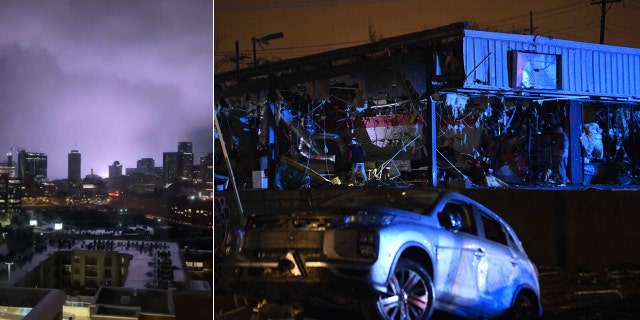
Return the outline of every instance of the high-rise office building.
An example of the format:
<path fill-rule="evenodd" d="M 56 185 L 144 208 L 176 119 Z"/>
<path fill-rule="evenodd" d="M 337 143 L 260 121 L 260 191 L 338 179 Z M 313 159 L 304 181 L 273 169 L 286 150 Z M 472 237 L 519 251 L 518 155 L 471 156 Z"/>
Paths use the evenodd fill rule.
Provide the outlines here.
<path fill-rule="evenodd" d="M 7 174 L 9 177 L 14 178 L 17 176 L 16 171 L 16 169 L 12 159 L 12 155 L 10 151 L 7 155 L 7 162 L 5 163 L 0 163 L 0 174 Z"/>
<path fill-rule="evenodd" d="M 76 150 L 72 150 L 68 155 L 68 180 L 70 181 L 77 182 L 82 180 L 81 173 L 81 154 Z"/>
<path fill-rule="evenodd" d="M 111 188 L 116 190 L 124 186 L 125 180 L 123 174 L 123 168 L 122 164 L 118 161 L 114 161 L 113 164 L 108 166 L 109 172 L 108 180 L 106 185 Z"/>
<path fill-rule="evenodd" d="M 190 142 L 179 142 L 178 145 L 178 152 L 181 153 L 191 153 L 193 152 L 192 147 L 192 143 Z"/>
<path fill-rule="evenodd" d="M 114 161 L 113 165 L 110 165 L 109 168 L 109 179 L 114 179 L 118 177 L 122 176 L 122 170 L 123 168 L 120 162 L 118 161 Z"/>
<path fill-rule="evenodd" d="M 47 180 L 47 157 L 44 153 L 32 152 L 28 152 L 24 150 L 20 150 L 18 156 L 18 177 L 22 179 L 27 186 L 31 186 L 35 182 L 43 182 Z"/>
<path fill-rule="evenodd" d="M 153 172 L 155 165 L 155 159 L 151 158 L 142 158 L 138 160 L 137 161 L 137 172 L 142 173 L 149 173 Z"/>
<path fill-rule="evenodd" d="M 178 178 L 183 181 L 191 182 L 193 179 L 193 162 L 192 142 L 178 142 Z"/>
<path fill-rule="evenodd" d="M 193 177 L 193 153 L 178 153 L 179 178 L 184 181 L 191 181 Z"/>
<path fill-rule="evenodd" d="M 18 178 L 9 176 L 11 175 L 4 173 L 0 175 L 0 213 L 10 216 L 14 214 L 20 213 L 22 208 L 22 181 Z"/>
<path fill-rule="evenodd" d="M 200 169 L 199 170 L 200 176 L 199 178 L 204 182 L 212 182 L 213 180 L 213 155 L 212 153 L 208 153 L 200 157 L 200 166 L 199 164 Z"/>
<path fill-rule="evenodd" d="M 165 185 L 176 181 L 178 176 L 178 152 L 163 152 L 163 161 L 164 181 Z"/>

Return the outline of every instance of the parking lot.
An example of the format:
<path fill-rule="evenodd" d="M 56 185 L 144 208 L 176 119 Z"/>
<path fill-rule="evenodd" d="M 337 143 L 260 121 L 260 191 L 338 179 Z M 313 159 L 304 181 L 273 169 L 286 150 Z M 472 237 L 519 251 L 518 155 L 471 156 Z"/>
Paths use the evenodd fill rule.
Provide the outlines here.
<path fill-rule="evenodd" d="M 540 280 L 543 303 L 545 310 L 544 319 L 637 319 L 640 315 L 640 270 L 634 266 L 622 264 L 612 266 L 608 269 L 591 272 L 566 273 L 559 269 L 541 269 Z"/>
<path fill-rule="evenodd" d="M 608 319 L 619 320 L 638 319 L 640 315 L 640 269 L 634 266 L 622 264 L 613 266 L 607 269 L 589 272 L 566 272 L 560 268 L 540 267 L 540 282 L 544 312 L 542 319 L 557 320 L 589 320 Z M 253 306 L 244 308 L 234 306 L 233 298 L 229 293 L 216 295 L 214 303 L 216 319 L 303 319 L 307 320 L 318 319 L 353 319 L 359 316 L 350 313 L 338 312 L 316 312 L 312 315 L 306 314 L 304 310 L 294 305 L 280 304 L 276 305 L 267 303 L 257 308 Z M 435 314 L 433 319 L 458 319 L 446 315 Z M 226 292 L 216 288 L 215 292 Z"/>

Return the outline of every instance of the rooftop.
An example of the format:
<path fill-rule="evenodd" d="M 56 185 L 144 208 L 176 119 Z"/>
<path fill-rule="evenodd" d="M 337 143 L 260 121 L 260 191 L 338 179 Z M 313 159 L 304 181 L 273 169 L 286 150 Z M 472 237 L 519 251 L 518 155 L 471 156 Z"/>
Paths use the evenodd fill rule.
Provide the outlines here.
<path fill-rule="evenodd" d="M 158 282 L 155 273 L 155 267 L 160 259 L 158 257 L 158 252 L 168 252 L 167 255 L 171 262 L 173 277 L 173 281 L 176 285 L 184 287 L 188 281 L 186 268 L 180 252 L 178 244 L 173 242 L 157 241 L 131 240 L 106 237 L 104 239 L 114 240 L 114 251 L 121 253 L 131 254 L 132 258 L 129 265 L 128 274 L 123 287 L 135 289 L 140 289 L 153 288 Z M 58 250 L 57 245 L 51 246 L 47 246 L 46 250 L 39 253 L 35 252 L 33 254 L 32 259 L 20 264 L 16 263 L 11 264 L 10 272 L 8 272 L 9 265 L 5 263 L 0 264 L 0 286 L 13 286 L 17 283 L 30 272 L 36 268 L 45 260 L 59 251 L 87 250 L 87 246 L 94 240 L 78 240 L 71 247 L 64 250 Z M 0 253 L 9 251 L 3 243 L 0 247 Z M 147 250 L 139 250 L 142 245 L 146 246 Z M 130 241 L 130 247 L 126 246 L 127 241 Z M 149 251 L 153 252 L 150 257 Z"/>
<path fill-rule="evenodd" d="M 181 257 L 178 244 L 173 242 L 158 242 L 161 248 L 154 250 L 153 257 L 146 253 L 140 253 L 140 251 L 132 245 L 127 251 L 124 247 L 116 248 L 117 251 L 134 255 L 129 266 L 128 275 L 125 281 L 124 287 L 129 288 L 142 289 L 154 286 L 156 280 L 154 276 L 155 267 L 158 263 L 159 259 L 157 251 L 169 251 L 168 256 L 171 260 L 174 283 L 183 284 L 187 281 L 186 271 L 184 266 L 184 262 Z M 153 243 L 153 241 L 144 241 Z M 165 249 L 164 244 L 167 245 Z"/>
<path fill-rule="evenodd" d="M 136 307 L 141 313 L 166 314 L 174 314 L 173 302 L 170 292 L 167 290 L 145 289 L 137 290 L 129 288 L 106 287 L 104 286 L 99 289 L 94 298 L 93 305 L 103 306 Z"/>

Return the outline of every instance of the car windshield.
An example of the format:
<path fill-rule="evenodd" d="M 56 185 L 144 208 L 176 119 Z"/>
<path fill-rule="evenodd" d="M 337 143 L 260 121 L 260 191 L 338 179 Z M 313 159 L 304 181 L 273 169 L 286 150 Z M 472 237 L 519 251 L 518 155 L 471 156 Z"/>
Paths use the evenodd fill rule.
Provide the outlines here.
<path fill-rule="evenodd" d="M 321 204 L 318 208 L 325 209 L 368 208 L 373 207 L 384 207 L 393 208 L 420 213 L 428 212 L 433 205 L 440 196 L 438 192 L 411 193 L 403 192 L 391 192 L 387 193 L 359 194 L 346 194 L 328 200 Z"/>

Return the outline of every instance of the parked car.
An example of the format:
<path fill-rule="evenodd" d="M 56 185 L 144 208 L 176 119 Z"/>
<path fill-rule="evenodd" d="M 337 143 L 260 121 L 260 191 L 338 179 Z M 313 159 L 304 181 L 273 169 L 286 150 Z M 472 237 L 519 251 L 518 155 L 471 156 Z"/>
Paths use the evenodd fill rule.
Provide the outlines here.
<path fill-rule="evenodd" d="M 224 258 L 222 279 L 236 295 L 272 301 L 297 301 L 307 307 L 318 306 L 361 310 L 369 319 L 429 319 L 435 310 L 469 318 L 538 319 L 542 314 L 537 269 L 527 256 L 513 229 L 495 213 L 470 198 L 457 193 L 433 190 L 365 190 L 340 196 L 308 209 L 250 215 L 243 229 L 238 231 L 228 243 L 228 256 Z"/>

